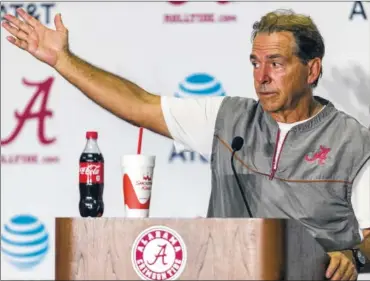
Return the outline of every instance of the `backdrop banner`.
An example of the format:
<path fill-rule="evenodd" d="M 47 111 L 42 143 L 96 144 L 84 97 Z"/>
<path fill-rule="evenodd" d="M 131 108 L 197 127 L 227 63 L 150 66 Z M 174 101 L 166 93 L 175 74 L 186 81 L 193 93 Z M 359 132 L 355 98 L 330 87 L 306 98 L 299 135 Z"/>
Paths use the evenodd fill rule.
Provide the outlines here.
<path fill-rule="evenodd" d="M 221 90 L 216 92 L 208 91 L 210 95 L 242 96 L 256 98 L 253 85 L 252 68 L 250 61 L 252 24 L 267 12 L 283 8 L 310 15 L 321 30 L 326 44 L 326 53 L 323 63 L 323 76 L 314 94 L 330 99 L 339 109 L 352 115 L 366 126 L 370 126 L 370 47 L 369 2 L 239 2 L 217 1 L 205 2 L 162 2 L 1 2 L 1 18 L 6 13 L 15 14 L 16 7 L 23 7 L 50 28 L 54 28 L 54 16 L 60 12 L 69 31 L 72 52 L 91 63 L 128 79 L 153 93 L 161 95 L 187 97 L 179 86 L 191 87 L 190 78 L 195 77 L 220 84 Z M 54 70 L 7 42 L 8 33 L 2 28 L 1 37 L 1 264 L 1 279 L 55 280 L 54 217 L 79 217 L 78 205 L 79 199 L 78 179 L 79 159 L 86 141 L 84 132 L 95 129 L 99 134 L 98 143 L 105 159 L 104 217 L 124 217 L 124 210 L 120 161 L 122 155 L 135 153 L 139 130 L 93 103 L 65 80 Z M 210 193 L 211 173 L 208 161 L 196 153 L 174 151 L 173 141 L 144 130 L 142 154 L 156 155 L 150 217 L 193 217 L 206 215 Z M 205 83 L 200 89 L 207 89 Z"/>

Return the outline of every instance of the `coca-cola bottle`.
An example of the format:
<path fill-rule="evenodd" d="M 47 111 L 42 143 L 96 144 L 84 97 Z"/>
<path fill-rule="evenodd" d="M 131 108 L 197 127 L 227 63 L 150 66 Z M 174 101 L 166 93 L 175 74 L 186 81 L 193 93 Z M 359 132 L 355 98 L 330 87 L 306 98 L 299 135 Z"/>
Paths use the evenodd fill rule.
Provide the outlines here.
<path fill-rule="evenodd" d="M 80 193 L 79 210 L 81 217 L 102 217 L 104 210 L 103 194 L 104 184 L 104 158 L 97 144 L 98 132 L 90 131 L 86 133 L 86 145 L 80 157 L 79 170 L 79 189 Z"/>

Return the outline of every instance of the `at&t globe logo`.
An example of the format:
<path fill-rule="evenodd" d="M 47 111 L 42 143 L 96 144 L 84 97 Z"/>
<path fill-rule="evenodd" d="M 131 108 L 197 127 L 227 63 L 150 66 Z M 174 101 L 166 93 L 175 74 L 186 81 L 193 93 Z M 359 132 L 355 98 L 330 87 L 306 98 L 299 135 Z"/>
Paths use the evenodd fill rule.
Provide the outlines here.
<path fill-rule="evenodd" d="M 35 217 L 31 215 L 16 215 L 7 223 L 3 227 L 1 238 L 1 248 L 2 256 L 10 263 L 20 270 L 30 269 L 39 264 L 44 258 L 49 248 L 49 236 L 45 228 L 44 224 Z"/>
<path fill-rule="evenodd" d="M 179 88 L 175 95 L 177 97 L 187 97 L 192 96 L 190 97 L 198 96 L 202 97 L 207 96 L 225 96 L 225 92 L 221 84 L 217 79 L 209 74 L 205 73 L 196 73 L 188 76 L 179 84 Z"/>
<path fill-rule="evenodd" d="M 174 93 L 175 97 L 184 98 L 190 97 L 195 98 L 207 97 L 226 96 L 225 91 L 220 81 L 219 81 L 213 76 L 207 73 L 193 73 L 185 78 L 179 85 L 178 90 Z M 207 159 L 201 155 L 192 151 L 183 151 L 177 152 L 175 147 L 173 144 L 172 149 L 170 154 L 169 161 L 170 163 L 178 159 L 182 160 L 183 163 L 188 162 L 194 162 L 198 159 L 204 163 L 208 163 Z"/>

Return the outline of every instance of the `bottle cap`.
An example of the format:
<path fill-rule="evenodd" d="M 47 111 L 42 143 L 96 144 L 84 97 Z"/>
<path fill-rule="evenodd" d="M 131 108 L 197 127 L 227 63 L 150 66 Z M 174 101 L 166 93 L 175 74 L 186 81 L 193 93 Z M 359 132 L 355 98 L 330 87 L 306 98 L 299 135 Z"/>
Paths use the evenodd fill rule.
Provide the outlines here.
<path fill-rule="evenodd" d="M 86 138 L 89 139 L 97 139 L 98 137 L 98 133 L 95 131 L 90 131 L 86 132 Z"/>

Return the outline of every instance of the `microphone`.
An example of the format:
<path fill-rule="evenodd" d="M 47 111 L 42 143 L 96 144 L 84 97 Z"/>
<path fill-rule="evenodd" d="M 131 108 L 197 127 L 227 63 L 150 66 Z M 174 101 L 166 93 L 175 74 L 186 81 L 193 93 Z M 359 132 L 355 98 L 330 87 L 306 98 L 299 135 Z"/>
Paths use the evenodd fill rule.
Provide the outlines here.
<path fill-rule="evenodd" d="M 231 146 L 233 151 L 232 153 L 231 160 L 231 164 L 233 172 L 239 188 L 242 195 L 243 200 L 247 209 L 249 215 L 252 219 L 252 214 L 245 196 L 244 191 L 240 182 L 237 174 L 235 170 L 234 161 L 234 156 L 236 152 L 240 150 L 243 146 L 244 142 L 243 138 L 239 136 L 236 136 L 232 141 L 232 142 Z"/>

